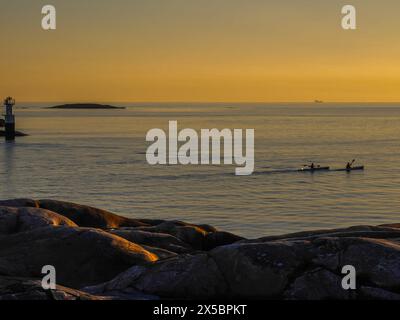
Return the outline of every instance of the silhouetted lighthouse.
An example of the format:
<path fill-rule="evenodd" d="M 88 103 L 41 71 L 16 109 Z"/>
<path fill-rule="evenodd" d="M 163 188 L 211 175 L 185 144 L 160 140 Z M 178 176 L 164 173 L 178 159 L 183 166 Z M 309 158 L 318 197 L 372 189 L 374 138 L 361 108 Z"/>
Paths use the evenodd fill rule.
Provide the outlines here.
<path fill-rule="evenodd" d="M 5 117 L 5 136 L 6 140 L 14 140 L 15 138 L 15 117 L 13 113 L 13 107 L 15 104 L 15 100 L 11 97 L 7 97 L 4 101 L 4 105 L 6 110 Z"/>

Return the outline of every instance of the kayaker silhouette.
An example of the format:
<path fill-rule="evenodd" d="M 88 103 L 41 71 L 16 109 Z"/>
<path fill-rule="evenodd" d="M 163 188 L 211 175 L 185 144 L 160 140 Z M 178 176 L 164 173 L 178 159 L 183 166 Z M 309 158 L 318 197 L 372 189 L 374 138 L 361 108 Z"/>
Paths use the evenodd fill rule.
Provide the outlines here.
<path fill-rule="evenodd" d="M 348 169 L 348 170 L 352 168 L 353 163 L 354 165 L 355 159 L 353 159 L 351 163 L 349 161 L 348 164 L 347 162 L 346 169 Z"/>

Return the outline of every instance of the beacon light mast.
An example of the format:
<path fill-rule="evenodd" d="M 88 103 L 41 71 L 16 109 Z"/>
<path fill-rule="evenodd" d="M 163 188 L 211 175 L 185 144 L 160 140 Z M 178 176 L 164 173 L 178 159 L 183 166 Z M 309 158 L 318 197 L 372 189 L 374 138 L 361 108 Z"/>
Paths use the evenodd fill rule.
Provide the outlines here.
<path fill-rule="evenodd" d="M 11 97 L 7 97 L 4 101 L 4 105 L 6 110 L 5 117 L 5 136 L 6 140 L 14 140 L 15 138 L 15 117 L 13 113 L 13 107 L 15 104 L 15 100 Z"/>

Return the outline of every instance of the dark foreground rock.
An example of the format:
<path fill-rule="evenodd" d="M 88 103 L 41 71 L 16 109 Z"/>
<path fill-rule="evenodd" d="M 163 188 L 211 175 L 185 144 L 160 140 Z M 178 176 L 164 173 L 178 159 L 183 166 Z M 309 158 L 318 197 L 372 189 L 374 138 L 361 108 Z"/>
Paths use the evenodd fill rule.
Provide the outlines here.
<path fill-rule="evenodd" d="M 24 198 L 19 198 L 21 199 L 0 200 L 0 206 L 5 207 L 32 207 L 39 208 L 39 205 L 37 201 L 32 199 Z"/>
<path fill-rule="evenodd" d="M 44 290 L 41 284 L 41 280 L 25 278 L 9 277 L 0 276 L 0 300 L 104 300 L 111 299 L 106 297 L 92 296 L 79 290 L 75 290 L 61 286 L 57 286 L 55 290 Z"/>
<path fill-rule="evenodd" d="M 66 227 L 44 227 L 29 231 L 0 236 L 0 275 L 37 278 L 41 276 L 42 266 L 51 265 L 56 268 L 58 283 L 69 287 L 76 288 L 98 283 L 113 278 L 133 265 L 141 265 L 158 260 L 157 256 L 149 252 L 140 246 L 113 235 L 97 229 Z"/>
<path fill-rule="evenodd" d="M 38 200 L 38 207 L 53 211 L 65 216 L 73 221 L 77 224 L 82 227 L 105 228 L 134 227 L 145 226 L 147 225 L 135 220 L 119 216 L 107 211 L 87 206 L 66 202 L 50 200 Z"/>
<path fill-rule="evenodd" d="M 343 300 L 364 299 L 400 300 L 400 225 L 360 226 L 331 230 L 318 230 L 249 240 L 207 225 L 196 225 L 182 222 L 123 217 L 104 210 L 77 204 L 52 200 L 17 199 L 0 202 L 0 299 L 212 299 L 273 299 L 306 300 L 337 299 Z M 57 283 L 61 286 L 51 292 L 40 288 L 41 270 L 44 265 L 53 265 L 57 271 Z M 345 290 L 342 285 L 343 277 L 342 270 L 343 266 L 353 266 L 356 271 L 356 290 Z"/>
<path fill-rule="evenodd" d="M 54 212 L 38 208 L 20 207 L 12 208 L 14 207 L 0 207 L 0 235 L 3 235 L 15 233 L 32 230 L 43 227 L 52 225 L 53 226 L 62 226 L 77 227 L 77 225 L 66 217 L 58 214 Z"/>
<path fill-rule="evenodd" d="M 153 232 L 138 230 L 134 228 L 120 228 L 122 229 L 109 230 L 110 233 L 121 237 L 127 240 L 141 245 L 153 247 L 162 249 L 179 254 L 184 253 L 188 253 L 194 250 L 188 244 L 177 238 L 167 233 Z"/>

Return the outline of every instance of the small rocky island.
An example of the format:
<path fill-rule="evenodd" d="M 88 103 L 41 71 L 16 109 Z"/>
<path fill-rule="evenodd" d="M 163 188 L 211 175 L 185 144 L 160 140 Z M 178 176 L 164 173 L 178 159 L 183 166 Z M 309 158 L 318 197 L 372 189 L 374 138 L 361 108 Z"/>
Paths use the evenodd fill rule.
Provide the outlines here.
<path fill-rule="evenodd" d="M 76 104 L 66 104 L 49 107 L 47 109 L 93 109 L 127 109 L 124 107 L 120 107 L 109 105 L 98 104 L 86 103 L 78 103 Z"/>
<path fill-rule="evenodd" d="M 120 216 L 104 210 L 72 203 L 53 200 L 19 199 L 0 201 L 0 300 L 28 300 L 32 299 L 55 300 L 174 299 L 230 299 L 234 298 L 255 299 L 310 300 L 329 299 L 373 299 L 400 300 L 400 224 L 373 226 L 358 226 L 342 229 L 313 231 L 251 239 L 246 239 L 228 232 L 221 231 L 209 225 L 196 225 L 179 221 L 171 221 L 141 218 L 134 219 Z M 46 264 L 56 267 L 58 287 L 47 292 L 41 287 L 42 269 Z M 344 265 L 353 265 L 357 271 L 357 290 L 344 290 L 341 283 L 344 276 L 341 272 Z"/>

